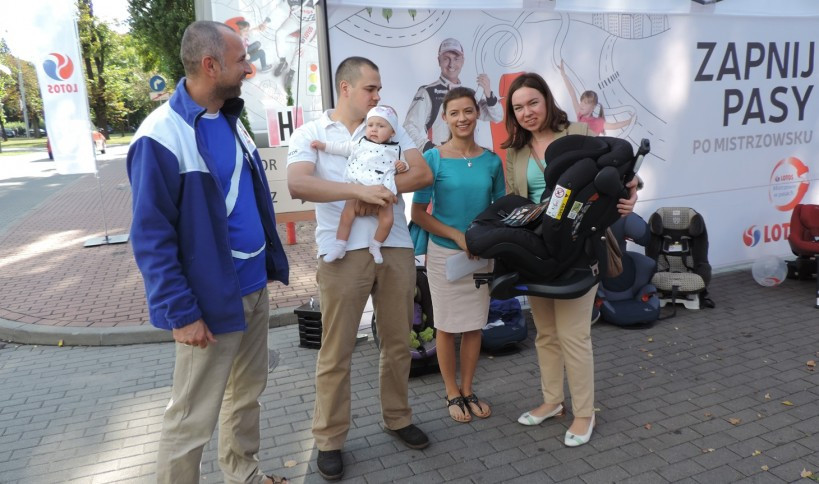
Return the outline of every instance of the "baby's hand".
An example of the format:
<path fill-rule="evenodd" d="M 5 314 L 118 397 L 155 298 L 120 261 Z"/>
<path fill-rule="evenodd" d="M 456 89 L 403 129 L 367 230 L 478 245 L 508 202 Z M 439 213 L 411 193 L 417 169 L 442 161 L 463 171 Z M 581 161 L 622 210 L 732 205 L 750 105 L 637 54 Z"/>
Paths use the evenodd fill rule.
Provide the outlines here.
<path fill-rule="evenodd" d="M 408 163 L 402 160 L 396 160 L 395 165 L 396 173 L 403 173 L 407 171 L 409 171 L 409 167 Z"/>
<path fill-rule="evenodd" d="M 327 144 L 318 140 L 315 140 L 310 143 L 311 148 L 319 150 L 324 151 Z"/>

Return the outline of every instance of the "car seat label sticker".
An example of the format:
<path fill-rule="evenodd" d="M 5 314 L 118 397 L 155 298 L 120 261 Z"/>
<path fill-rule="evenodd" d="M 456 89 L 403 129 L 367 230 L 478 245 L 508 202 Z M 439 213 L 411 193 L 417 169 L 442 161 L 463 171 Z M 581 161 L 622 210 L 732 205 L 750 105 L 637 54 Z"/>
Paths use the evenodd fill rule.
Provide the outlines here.
<path fill-rule="evenodd" d="M 557 185 L 552 193 L 549 205 L 545 213 L 552 218 L 559 220 L 562 218 L 565 207 L 571 194 L 571 190 Z"/>
<path fill-rule="evenodd" d="M 583 205 L 580 201 L 575 201 L 572 206 L 571 210 L 567 216 L 570 219 L 574 220 L 577 216 L 579 212 Z"/>

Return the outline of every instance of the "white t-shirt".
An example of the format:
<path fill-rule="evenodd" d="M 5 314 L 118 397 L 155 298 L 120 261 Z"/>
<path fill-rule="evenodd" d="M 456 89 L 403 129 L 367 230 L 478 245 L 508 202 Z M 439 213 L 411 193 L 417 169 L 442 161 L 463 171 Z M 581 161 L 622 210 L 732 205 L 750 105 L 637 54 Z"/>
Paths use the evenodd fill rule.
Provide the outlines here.
<path fill-rule="evenodd" d="M 310 147 L 310 143 L 315 140 L 326 142 L 356 142 L 364 136 L 365 122 L 358 126 L 352 136 L 344 123 L 333 121 L 330 116 L 334 110 L 328 110 L 319 118 L 303 125 L 296 130 L 290 138 L 287 164 L 302 162 L 310 162 L 315 164 L 315 176 L 329 181 L 344 182 L 344 174 L 348 159 L 343 156 L 330 154 Z M 326 254 L 330 246 L 336 240 L 336 233 L 345 201 L 316 203 L 316 239 L 319 256 Z M 399 195 L 397 204 L 392 205 L 394 217 L 393 227 L 383 246 L 390 247 L 413 248 L 407 225 L 403 199 Z M 377 218 L 373 216 L 355 217 L 346 250 L 354 250 L 368 247 L 377 227 Z M 399 125 L 392 140 L 398 142 L 403 153 L 417 148 L 404 129 Z"/>

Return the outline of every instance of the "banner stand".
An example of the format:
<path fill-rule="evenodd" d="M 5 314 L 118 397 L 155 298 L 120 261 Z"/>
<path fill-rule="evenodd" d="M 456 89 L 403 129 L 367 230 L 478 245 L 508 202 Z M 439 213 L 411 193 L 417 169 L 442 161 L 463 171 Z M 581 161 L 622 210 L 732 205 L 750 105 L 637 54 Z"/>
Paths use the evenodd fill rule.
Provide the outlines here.
<path fill-rule="evenodd" d="M 102 217 L 105 233 L 105 235 L 101 237 L 95 237 L 85 240 L 84 247 L 94 247 L 98 246 L 119 244 L 128 242 L 129 238 L 129 234 L 109 235 L 105 214 L 104 203 L 102 193 L 99 171 L 97 171 L 95 175 L 97 179 L 98 188 Z"/>

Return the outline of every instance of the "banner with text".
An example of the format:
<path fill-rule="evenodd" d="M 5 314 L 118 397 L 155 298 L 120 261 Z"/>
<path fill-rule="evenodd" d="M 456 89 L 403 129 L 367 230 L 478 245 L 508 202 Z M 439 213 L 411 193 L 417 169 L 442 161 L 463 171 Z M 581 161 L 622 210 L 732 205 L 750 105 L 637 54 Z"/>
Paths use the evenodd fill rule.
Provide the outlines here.
<path fill-rule="evenodd" d="M 287 147 L 276 147 L 274 148 L 259 148 L 259 152 L 270 188 L 275 211 L 279 214 L 293 212 L 313 211 L 315 206 L 311 203 L 291 198 L 287 186 L 286 166 L 287 156 Z"/>
<path fill-rule="evenodd" d="M 293 0 L 272 2 L 268 0 L 211 0 L 212 20 L 225 23 L 232 28 L 242 37 L 249 56 L 252 72 L 243 83 L 242 94 L 253 134 L 274 134 L 278 137 L 270 140 L 270 146 L 286 146 L 289 135 L 297 125 L 278 125 L 288 132 L 283 136 L 278 135 L 278 131 L 269 131 L 270 111 L 286 114 L 297 105 L 305 121 L 310 121 L 321 115 L 322 109 L 317 40 L 316 15 L 313 0 Z"/>
<path fill-rule="evenodd" d="M 97 173 L 91 123 L 88 110 L 86 87 L 82 67 L 82 61 L 75 21 L 72 15 L 57 15 L 43 7 L 41 23 L 37 23 L 37 34 L 31 36 L 34 52 L 34 60 L 42 98 L 46 129 L 58 174 Z"/>
<path fill-rule="evenodd" d="M 382 102 L 396 108 L 406 128 L 419 144 L 434 139 L 439 106 L 430 101 L 447 78 L 477 90 L 479 101 L 498 97 L 502 106 L 508 85 L 520 72 L 535 71 L 546 79 L 557 101 L 575 122 L 581 95 L 597 98 L 592 120 L 604 134 L 629 139 L 636 148 L 642 138 L 650 139 L 652 150 L 639 173 L 645 182 L 636 211 L 646 219 L 659 207 L 688 206 L 703 214 L 710 233 L 710 259 L 716 267 L 752 261 L 763 254 L 789 255 L 787 236 L 792 207 L 798 203 L 819 203 L 815 180 L 819 165 L 819 94 L 816 90 L 816 18 L 760 17 L 618 13 L 567 13 L 553 9 L 459 10 L 378 8 L 331 5 L 328 16 L 332 68 L 352 53 L 368 57 L 379 66 L 383 85 Z M 500 145 L 506 138 L 501 109 L 480 118 L 477 141 L 503 155 Z M 452 59 L 447 53 L 461 54 L 460 64 Z"/>

